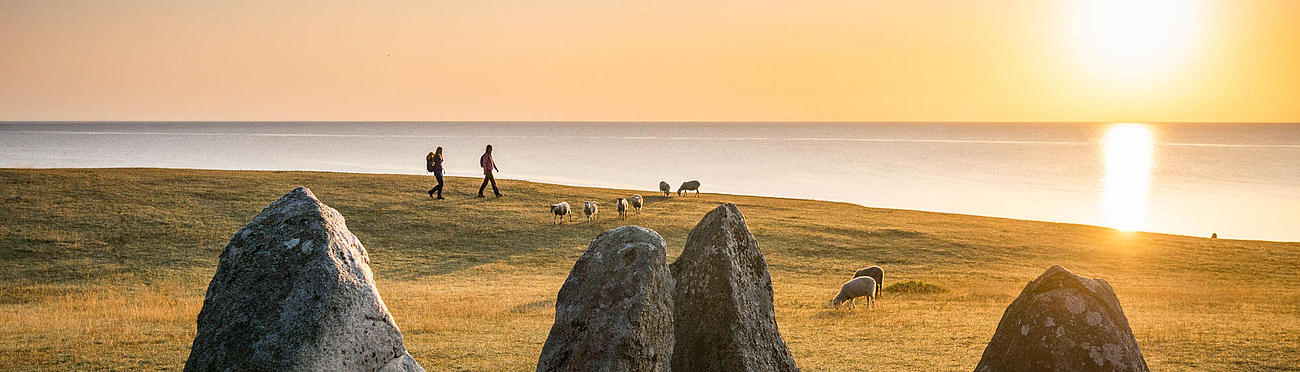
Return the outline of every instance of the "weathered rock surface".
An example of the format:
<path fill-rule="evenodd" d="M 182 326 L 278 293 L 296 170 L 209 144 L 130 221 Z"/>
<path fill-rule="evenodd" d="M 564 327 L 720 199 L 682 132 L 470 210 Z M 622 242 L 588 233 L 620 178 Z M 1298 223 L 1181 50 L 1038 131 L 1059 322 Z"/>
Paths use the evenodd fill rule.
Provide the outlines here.
<path fill-rule="evenodd" d="M 775 318 L 771 280 L 765 260 L 740 211 L 729 202 L 708 213 L 691 231 L 682 254 L 670 267 L 677 284 L 674 297 L 675 345 L 672 361 L 673 371 L 798 371 L 797 366 L 779 332 Z"/>
<path fill-rule="evenodd" d="M 263 370 L 288 371 L 424 371 L 406 351 L 401 334 L 375 287 L 365 248 L 347 228 L 343 217 L 335 210 L 320 202 L 308 189 L 300 187 L 271 203 L 233 236 L 220 257 L 219 265 L 206 293 L 203 306 L 197 318 L 197 334 L 184 370 L 191 371 Z"/>
<path fill-rule="evenodd" d="M 668 371 L 673 345 L 673 280 L 666 263 L 665 241 L 654 231 L 634 226 L 625 226 L 604 232 L 594 239 L 584 254 L 578 259 L 557 296 L 555 321 L 539 358 L 537 371 Z"/>
<path fill-rule="evenodd" d="M 1059 266 L 1053 266 L 1027 286 L 1006 310 L 976 369 L 977 372 L 1009 371 L 1149 371 L 1113 289 L 1105 280 L 1080 277 Z"/>

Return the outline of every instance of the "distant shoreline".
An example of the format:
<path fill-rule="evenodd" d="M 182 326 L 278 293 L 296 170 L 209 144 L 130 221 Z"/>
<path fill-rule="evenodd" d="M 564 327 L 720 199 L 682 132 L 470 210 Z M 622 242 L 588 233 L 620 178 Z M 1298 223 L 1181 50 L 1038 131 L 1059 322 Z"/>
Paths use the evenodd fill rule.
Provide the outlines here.
<path fill-rule="evenodd" d="M 872 206 L 843 201 L 817 199 L 731 193 L 705 193 L 715 195 L 748 197 L 777 200 L 800 201 L 853 205 L 872 209 L 914 212 L 1015 221 L 1056 224 L 1113 230 L 1119 233 L 1145 234 L 1197 238 L 1208 238 L 1208 236 L 1202 236 L 1144 231 L 1124 231 L 1105 226 L 1071 222 L 1029 219 L 961 213 L 920 209 L 896 208 Z M 368 175 L 418 177 L 429 177 L 431 183 L 432 176 L 428 174 L 370 172 L 354 172 L 319 170 L 286 170 L 240 169 L 182 168 L 148 167 L 63 167 L 57 168 L 21 167 L 19 168 L 0 168 L 0 171 L 21 170 L 149 170 L 176 171 L 231 172 L 294 173 L 315 173 L 345 175 Z M 658 190 L 640 189 L 615 185 L 599 185 L 532 180 L 498 176 L 498 180 L 546 185 L 563 186 L 603 190 L 620 190 L 647 193 L 645 195 L 656 195 Z M 445 177 L 449 180 L 465 180 L 477 185 L 482 178 L 481 176 L 458 174 L 449 174 Z M 1281 243 L 1296 243 L 1300 241 L 1256 239 L 1241 239 L 1230 237 L 1219 237 L 1220 240 Z"/>

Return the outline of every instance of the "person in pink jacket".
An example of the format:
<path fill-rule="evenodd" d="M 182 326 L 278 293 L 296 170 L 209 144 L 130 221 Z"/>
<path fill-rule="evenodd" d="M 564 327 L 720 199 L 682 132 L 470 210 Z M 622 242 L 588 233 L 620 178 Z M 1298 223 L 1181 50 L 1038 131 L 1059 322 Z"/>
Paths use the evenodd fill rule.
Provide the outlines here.
<path fill-rule="evenodd" d="M 483 192 L 490 181 L 494 193 L 496 197 L 501 197 L 502 195 L 499 190 L 493 174 L 494 171 L 500 171 L 496 166 L 492 156 L 492 146 L 487 144 L 485 153 L 480 157 L 480 165 L 483 169 L 484 173 L 484 180 L 478 192 L 478 197 L 484 197 Z"/>

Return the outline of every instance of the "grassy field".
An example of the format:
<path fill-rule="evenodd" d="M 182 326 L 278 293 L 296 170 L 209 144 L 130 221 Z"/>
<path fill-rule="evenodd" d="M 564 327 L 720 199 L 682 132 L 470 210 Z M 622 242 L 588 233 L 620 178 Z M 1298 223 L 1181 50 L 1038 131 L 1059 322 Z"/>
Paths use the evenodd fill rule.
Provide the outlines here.
<path fill-rule="evenodd" d="M 735 202 L 747 219 L 770 266 L 780 330 L 804 370 L 972 370 L 1005 309 L 1026 283 L 1056 263 L 1082 275 L 1107 279 L 1115 289 L 1152 370 L 1300 370 L 1300 244 L 1119 232 L 1101 227 L 862 207 L 843 203 L 712 194 L 668 199 L 646 190 L 646 209 L 626 221 L 615 220 L 611 200 L 634 191 L 563 186 L 502 180 L 503 198 L 475 198 L 477 179 L 448 178 L 447 201 L 433 201 L 425 193 L 433 177 L 331 173 L 126 169 L 0 170 L 0 369 L 99 370 L 179 369 L 187 358 L 204 292 L 229 236 L 270 202 L 299 185 L 309 187 L 324 202 L 340 211 L 369 251 L 379 290 L 402 330 L 410 353 L 428 370 L 532 370 L 553 319 L 555 295 L 576 258 L 599 232 L 629 223 L 654 229 L 668 241 L 670 263 L 680 252 L 691 227 L 720 202 Z M 949 289 L 935 294 L 885 294 L 876 309 L 832 310 L 823 307 L 855 269 L 874 263 L 886 268 L 886 285 L 914 279 Z M 601 220 L 552 226 L 546 204 L 563 200 L 579 206 L 582 200 L 602 200 L 607 214 Z"/>

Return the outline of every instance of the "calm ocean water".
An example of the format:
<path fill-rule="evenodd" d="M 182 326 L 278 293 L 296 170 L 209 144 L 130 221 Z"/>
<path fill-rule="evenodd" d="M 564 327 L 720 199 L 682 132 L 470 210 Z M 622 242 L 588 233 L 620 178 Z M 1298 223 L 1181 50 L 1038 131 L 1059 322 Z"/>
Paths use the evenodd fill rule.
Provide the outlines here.
<path fill-rule="evenodd" d="M 0 167 L 156 167 L 277 170 L 319 170 L 376 173 L 424 174 L 423 156 L 437 146 L 444 146 L 449 175 L 480 176 L 476 163 L 484 145 L 493 143 L 501 177 L 546 182 L 653 190 L 661 179 L 675 186 L 691 178 L 702 181 L 702 191 L 845 201 L 862 205 L 1089 224 L 1136 230 L 1203 236 L 1300 241 L 1300 124 L 927 124 L 609 123 L 275 123 L 0 123 Z"/>

